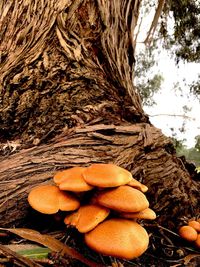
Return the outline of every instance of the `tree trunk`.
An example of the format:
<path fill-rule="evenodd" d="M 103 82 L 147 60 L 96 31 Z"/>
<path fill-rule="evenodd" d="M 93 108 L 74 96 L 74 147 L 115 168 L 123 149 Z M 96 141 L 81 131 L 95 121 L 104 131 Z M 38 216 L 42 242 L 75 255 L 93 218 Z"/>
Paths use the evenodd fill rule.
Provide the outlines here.
<path fill-rule="evenodd" d="M 71 1 L 46 0 L 42 2 L 38 0 L 32 1 L 17 1 L 12 0 L 8 2 L 3 0 L 1 7 L 1 23 L 0 27 L 3 37 L 1 42 L 0 95 L 0 120 L 1 124 L 0 135 L 4 140 L 16 138 L 31 144 L 44 142 L 54 136 L 64 128 L 69 128 L 96 120 L 110 123 L 114 120 L 119 122 L 123 120 L 134 121 L 147 121 L 141 106 L 140 100 L 132 84 L 132 70 L 134 61 L 131 35 L 137 20 L 138 4 L 133 1 L 124 1 L 124 3 L 98 0 L 94 1 L 81 0 Z"/>
<path fill-rule="evenodd" d="M 27 194 L 33 186 L 49 181 L 57 170 L 80 165 L 84 166 L 94 162 L 113 162 L 131 171 L 135 178 L 141 181 L 149 187 L 148 197 L 151 206 L 158 214 L 158 222 L 167 225 L 172 228 L 185 217 L 195 217 L 200 211 L 198 201 L 200 188 L 199 183 L 192 180 L 182 161 L 176 157 L 171 141 L 162 134 L 160 130 L 151 125 L 142 108 L 140 99 L 132 83 L 133 74 L 135 41 L 133 33 L 137 22 L 140 1 L 128 0 L 123 1 L 93 0 L 60 0 L 10 1 L 2 0 L 0 6 L 1 57 L 0 76 L 0 121 L 1 125 L 0 134 L 1 139 L 0 186 L 0 206 L 1 226 L 23 225 L 28 214 Z M 11 155 L 7 155 L 9 148 L 17 149 Z"/>

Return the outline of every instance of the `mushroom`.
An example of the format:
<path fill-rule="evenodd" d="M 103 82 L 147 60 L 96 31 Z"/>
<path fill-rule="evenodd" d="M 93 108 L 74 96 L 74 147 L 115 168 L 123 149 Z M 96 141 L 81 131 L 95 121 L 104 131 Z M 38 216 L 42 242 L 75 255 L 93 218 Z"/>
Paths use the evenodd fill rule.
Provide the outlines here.
<path fill-rule="evenodd" d="M 200 232 L 200 223 L 198 221 L 192 220 L 190 221 L 189 221 L 188 225 L 195 229 L 197 232 Z"/>
<path fill-rule="evenodd" d="M 149 208 L 149 202 L 144 194 L 149 188 L 133 178 L 130 172 L 120 167 L 113 164 L 93 164 L 88 167 L 75 167 L 56 173 L 53 178 L 56 185 L 43 185 L 32 189 L 28 196 L 28 200 L 33 209 L 46 214 L 54 214 L 58 215 L 57 211 L 74 211 L 66 216 L 64 220 L 65 224 L 73 226 L 81 233 L 84 233 L 85 241 L 90 248 L 105 255 L 117 257 L 125 259 L 132 259 L 140 256 L 148 248 L 149 238 L 145 229 L 133 219 L 155 219 L 156 215 L 154 211 Z M 82 196 L 78 199 L 72 193 L 77 194 Z M 94 189 L 87 194 L 83 192 Z M 121 218 L 113 218 L 117 216 L 121 216 Z M 107 220 L 108 216 L 112 218 Z"/>
<path fill-rule="evenodd" d="M 59 210 L 64 211 L 68 211 L 75 210 L 80 207 L 80 203 L 79 201 L 76 197 L 69 193 L 63 192 L 56 186 L 52 185 L 41 185 L 43 186 L 39 186 L 32 189 L 28 196 L 28 201 L 31 207 L 36 210 L 42 213 L 47 214 L 54 214 L 58 212 Z"/>
<path fill-rule="evenodd" d="M 131 219 L 145 219 L 152 220 L 156 219 L 156 214 L 152 209 L 148 208 L 141 211 L 137 212 L 121 212 L 119 215 L 124 218 Z"/>
<path fill-rule="evenodd" d="M 132 178 L 132 180 L 126 184 L 141 191 L 144 193 L 148 191 L 148 187 L 145 185 L 136 180 L 137 179 Z"/>
<path fill-rule="evenodd" d="M 184 239 L 188 241 L 195 241 L 197 238 L 197 231 L 193 228 L 192 227 L 187 225 L 188 226 L 184 226 L 180 227 L 179 231 L 179 235 Z"/>
<path fill-rule="evenodd" d="M 95 201 L 99 204 L 106 207 L 117 211 L 128 212 L 138 212 L 143 210 L 149 207 L 149 203 L 145 195 L 140 191 L 136 189 L 126 185 L 125 185 L 112 189 L 104 190 L 98 193 L 93 200 L 94 203 Z"/>
<path fill-rule="evenodd" d="M 102 254 L 130 260 L 138 257 L 145 252 L 148 246 L 149 242 L 149 238 L 147 233 L 145 229 L 137 223 L 133 221 L 128 220 L 124 219 L 115 218 L 108 220 L 101 223 L 95 228 L 91 231 L 85 234 L 85 241 L 88 246 L 95 251 Z"/>
<path fill-rule="evenodd" d="M 94 187 L 86 183 L 82 176 L 78 176 L 77 177 L 71 178 L 66 179 L 66 180 L 59 184 L 60 191 L 61 190 L 76 192 L 83 192 L 92 190 Z"/>
<path fill-rule="evenodd" d="M 79 177 L 70 178 L 66 180 L 59 184 L 60 191 L 61 190 L 76 192 L 83 192 L 92 190 L 94 187 L 86 183 L 83 178 L 79 176 Z"/>
<path fill-rule="evenodd" d="M 57 172 L 54 176 L 53 178 L 54 182 L 58 185 L 64 181 L 69 178 L 72 178 L 76 176 L 82 176 L 83 171 L 87 168 L 85 167 L 74 167 L 72 168 L 71 168 Z"/>
<path fill-rule="evenodd" d="M 94 186 L 106 188 L 104 187 L 114 187 L 126 184 L 130 181 L 132 180 L 132 174 L 128 171 L 125 169 L 113 164 L 93 164 L 84 170 L 83 174 L 84 180 L 89 184 Z"/>
<path fill-rule="evenodd" d="M 54 182 L 58 185 L 61 190 L 72 191 L 77 192 L 81 192 L 88 191 L 93 189 L 93 186 L 87 184 L 83 178 L 83 171 L 87 168 L 83 167 L 75 167 L 62 171 L 59 172 L 54 175 Z"/>
<path fill-rule="evenodd" d="M 93 229 L 108 216 L 110 212 L 109 209 L 106 208 L 98 205 L 92 204 L 87 204 L 89 205 L 82 206 L 75 212 L 71 214 L 66 216 L 64 222 L 68 225 L 72 225 L 76 227 L 79 232 L 84 233 L 85 233 Z"/>

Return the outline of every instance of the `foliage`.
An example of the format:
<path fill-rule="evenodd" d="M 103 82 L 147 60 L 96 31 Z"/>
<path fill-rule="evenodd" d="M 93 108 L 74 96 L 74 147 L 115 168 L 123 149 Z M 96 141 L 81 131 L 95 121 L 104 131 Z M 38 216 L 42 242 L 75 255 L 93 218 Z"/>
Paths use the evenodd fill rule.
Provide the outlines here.
<path fill-rule="evenodd" d="M 159 26 L 159 32 L 154 34 L 154 39 L 150 47 L 136 56 L 136 85 L 141 96 L 144 105 L 151 106 L 154 104 L 153 95 L 161 89 L 162 79 L 161 75 L 158 74 L 153 76 L 151 70 L 155 63 L 155 59 L 152 52 L 154 50 L 158 50 L 158 43 L 163 45 L 165 49 L 167 48 L 171 55 L 175 55 L 177 65 L 180 61 L 200 63 L 200 30 L 199 32 L 200 24 L 200 0 L 180 0 L 182 1 L 168 0 L 170 1 L 165 1 L 165 3 Z M 153 10 L 155 10 L 158 3 L 158 1 L 151 1 L 151 2 L 144 0 L 141 7 L 141 22 Z M 194 81 L 190 86 L 192 93 L 198 96 L 200 93 L 200 84 L 198 81 Z"/>
<path fill-rule="evenodd" d="M 184 154 L 189 161 L 193 162 L 196 166 L 200 166 L 200 152 L 199 150 L 195 148 L 192 148 L 188 149 L 186 148 L 182 151 L 179 151 L 179 155 L 182 152 L 183 154 L 184 152 Z"/>
<path fill-rule="evenodd" d="M 198 79 L 197 81 L 193 81 L 190 85 L 190 89 L 191 93 L 193 93 L 200 101 L 200 76 L 199 74 Z"/>
<path fill-rule="evenodd" d="M 151 71 L 155 65 L 155 61 L 158 60 L 158 56 L 155 59 L 152 55 L 156 50 L 159 55 L 166 48 L 169 55 L 170 55 L 175 59 L 177 64 L 184 62 L 184 63 L 191 62 L 200 63 L 200 30 L 199 32 L 200 24 L 200 0 L 183 0 L 177 1 L 173 0 L 165 1 L 164 9 L 160 19 L 159 32 L 155 33 L 151 45 L 146 49 L 145 54 L 142 59 L 142 54 L 135 58 L 140 64 L 136 65 L 136 84 L 142 98 L 144 105 L 150 106 L 155 103 L 153 98 L 154 94 L 160 90 L 162 79 L 159 74 L 153 77 Z M 195 81 L 189 85 L 186 77 L 181 83 L 179 80 L 172 90 L 179 90 L 178 95 L 186 97 L 186 93 L 189 99 L 189 89 L 190 87 L 190 92 L 200 99 L 200 81 Z M 189 101 L 182 109 L 183 117 L 183 124 L 178 130 L 183 134 L 186 129 L 187 121 L 192 119 L 186 114 L 189 114 L 191 110 L 188 106 Z M 143 10 L 142 16 L 145 17 L 153 9 L 155 11 L 159 1 L 151 1 L 150 5 L 144 0 L 144 10 L 146 9 L 146 14 Z M 159 49 L 163 44 L 163 48 L 159 51 Z M 142 62 L 146 60 L 145 64 Z"/>
<path fill-rule="evenodd" d="M 143 104 L 147 106 L 153 106 L 155 103 L 153 99 L 154 94 L 160 90 L 161 88 L 162 83 L 164 79 L 163 78 L 159 73 L 154 74 L 153 72 L 152 74 L 152 68 L 154 67 L 155 63 L 155 58 L 152 52 L 140 51 L 136 56 L 135 80 L 135 84 L 140 95 L 142 100 Z"/>
<path fill-rule="evenodd" d="M 195 147 L 199 152 L 200 150 L 200 135 L 199 135 L 195 137 L 196 142 Z"/>
<path fill-rule="evenodd" d="M 196 142 L 195 147 L 189 148 L 187 148 L 184 144 L 184 140 L 177 140 L 176 138 L 172 138 L 174 144 L 176 149 L 177 153 L 178 156 L 182 156 L 184 155 L 188 161 L 193 162 L 196 166 L 200 166 L 200 141 L 200 136 L 199 136 L 195 138 L 196 140 Z M 199 168 L 198 170 L 200 170 L 200 167 Z"/>
<path fill-rule="evenodd" d="M 200 0 L 182 0 L 180 1 L 170 0 L 166 2 L 165 7 L 164 7 L 160 31 L 161 36 L 165 37 L 165 41 L 166 47 L 175 49 L 175 54 L 177 58 L 177 63 L 181 59 L 190 62 L 200 62 L 200 30 L 199 32 L 200 24 Z M 169 31 L 169 25 L 170 17 L 174 25 L 172 35 Z"/>
<path fill-rule="evenodd" d="M 181 60 L 187 62 L 191 62 L 200 63 L 200 4 L 200 0 L 183 0 L 179 1 L 171 0 L 166 2 L 161 23 L 160 32 L 161 36 L 165 38 L 165 47 L 175 54 L 177 64 Z M 192 82 L 189 86 L 190 88 L 190 92 L 196 96 L 200 101 L 200 81 L 199 83 L 200 75 L 197 80 Z M 173 29 L 172 34 L 169 30 L 169 23 L 173 24 Z"/>

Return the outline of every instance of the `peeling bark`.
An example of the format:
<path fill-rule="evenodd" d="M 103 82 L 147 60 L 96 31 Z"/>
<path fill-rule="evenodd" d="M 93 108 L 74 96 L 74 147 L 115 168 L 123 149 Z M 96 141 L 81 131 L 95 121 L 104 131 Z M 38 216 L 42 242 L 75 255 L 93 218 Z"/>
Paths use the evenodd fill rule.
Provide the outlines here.
<path fill-rule="evenodd" d="M 142 109 L 140 99 L 132 83 L 132 79 L 134 63 L 133 32 L 137 22 L 138 10 L 140 1 L 127 0 L 123 1 L 92 0 L 64 1 L 58 0 L 10 1 L 2 0 L 0 7 L 0 31 L 2 35 L 0 42 L 1 57 L 0 66 L 0 138 L 6 140 L 19 139 L 32 145 L 40 142 L 44 142 L 62 131 L 64 127 L 72 128 L 80 124 L 88 123 L 96 119 L 111 123 L 113 118 L 118 121 L 125 120 L 134 122 L 138 121 L 149 121 Z"/>

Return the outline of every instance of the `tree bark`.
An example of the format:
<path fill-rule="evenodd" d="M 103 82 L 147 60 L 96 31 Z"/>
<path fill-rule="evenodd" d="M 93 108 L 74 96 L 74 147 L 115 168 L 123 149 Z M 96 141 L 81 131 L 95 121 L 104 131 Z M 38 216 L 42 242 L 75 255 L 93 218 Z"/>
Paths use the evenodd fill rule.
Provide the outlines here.
<path fill-rule="evenodd" d="M 8 157 L 0 162 L 0 181 L 1 186 L 0 195 L 0 202 L 1 226 L 17 225 L 21 224 L 26 218 L 28 214 L 28 208 L 27 195 L 31 188 L 39 184 L 51 181 L 53 175 L 57 170 L 77 166 L 86 166 L 92 163 L 114 163 L 131 171 L 134 177 L 149 187 L 148 197 L 152 208 L 157 212 L 158 218 L 158 222 L 169 227 L 176 227 L 186 215 L 190 217 L 196 216 L 199 211 L 198 199 L 199 195 L 199 187 L 198 183 L 191 180 L 189 174 L 180 160 L 176 158 L 170 139 L 166 138 L 159 129 L 145 123 L 133 124 L 119 126 L 102 124 L 82 127 L 78 127 L 59 136 L 50 143 L 27 149 L 22 150 L 15 154 Z"/>
<path fill-rule="evenodd" d="M 0 46 L 1 50 L 0 83 L 0 121 L 1 125 L 0 134 L 1 139 L 0 178 L 0 206 L 1 226 L 11 226 L 23 225 L 28 215 L 27 195 L 31 188 L 37 184 L 49 182 L 53 175 L 57 170 L 80 165 L 86 166 L 94 162 L 112 162 L 130 170 L 135 178 L 141 181 L 149 187 L 148 195 L 151 207 L 158 213 L 158 222 L 173 228 L 185 217 L 194 217 L 199 214 L 200 208 L 198 204 L 200 187 L 197 181 L 192 180 L 182 161 L 176 157 L 171 141 L 161 133 L 161 131 L 150 124 L 147 116 L 143 111 L 140 99 L 133 85 L 134 51 L 135 47 L 134 32 L 138 17 L 140 1 L 134 0 L 117 1 L 99 0 L 87 0 L 65 1 L 51 0 L 10 1 L 2 0 L 0 7 L 0 31 L 2 35 Z M 6 155 L 7 148 L 18 145 L 14 154 Z"/>
<path fill-rule="evenodd" d="M 140 100 L 132 84 L 132 73 L 134 61 L 133 52 L 133 31 L 137 21 L 139 2 L 130 0 L 113 2 L 105 0 L 87 1 L 89 0 L 63 1 L 52 0 L 18 1 L 12 0 L 8 2 L 3 0 L 1 6 L 1 13 L 0 28 L 2 35 L 0 46 L 2 50 L 0 72 L 0 120 L 1 126 L 0 133 L 1 139 L 18 139 L 31 144 L 37 144 L 51 138 L 65 127 L 71 128 L 81 123 L 83 124 L 98 119 L 110 124 L 113 120 L 144 121 L 148 120 L 142 109 Z"/>

